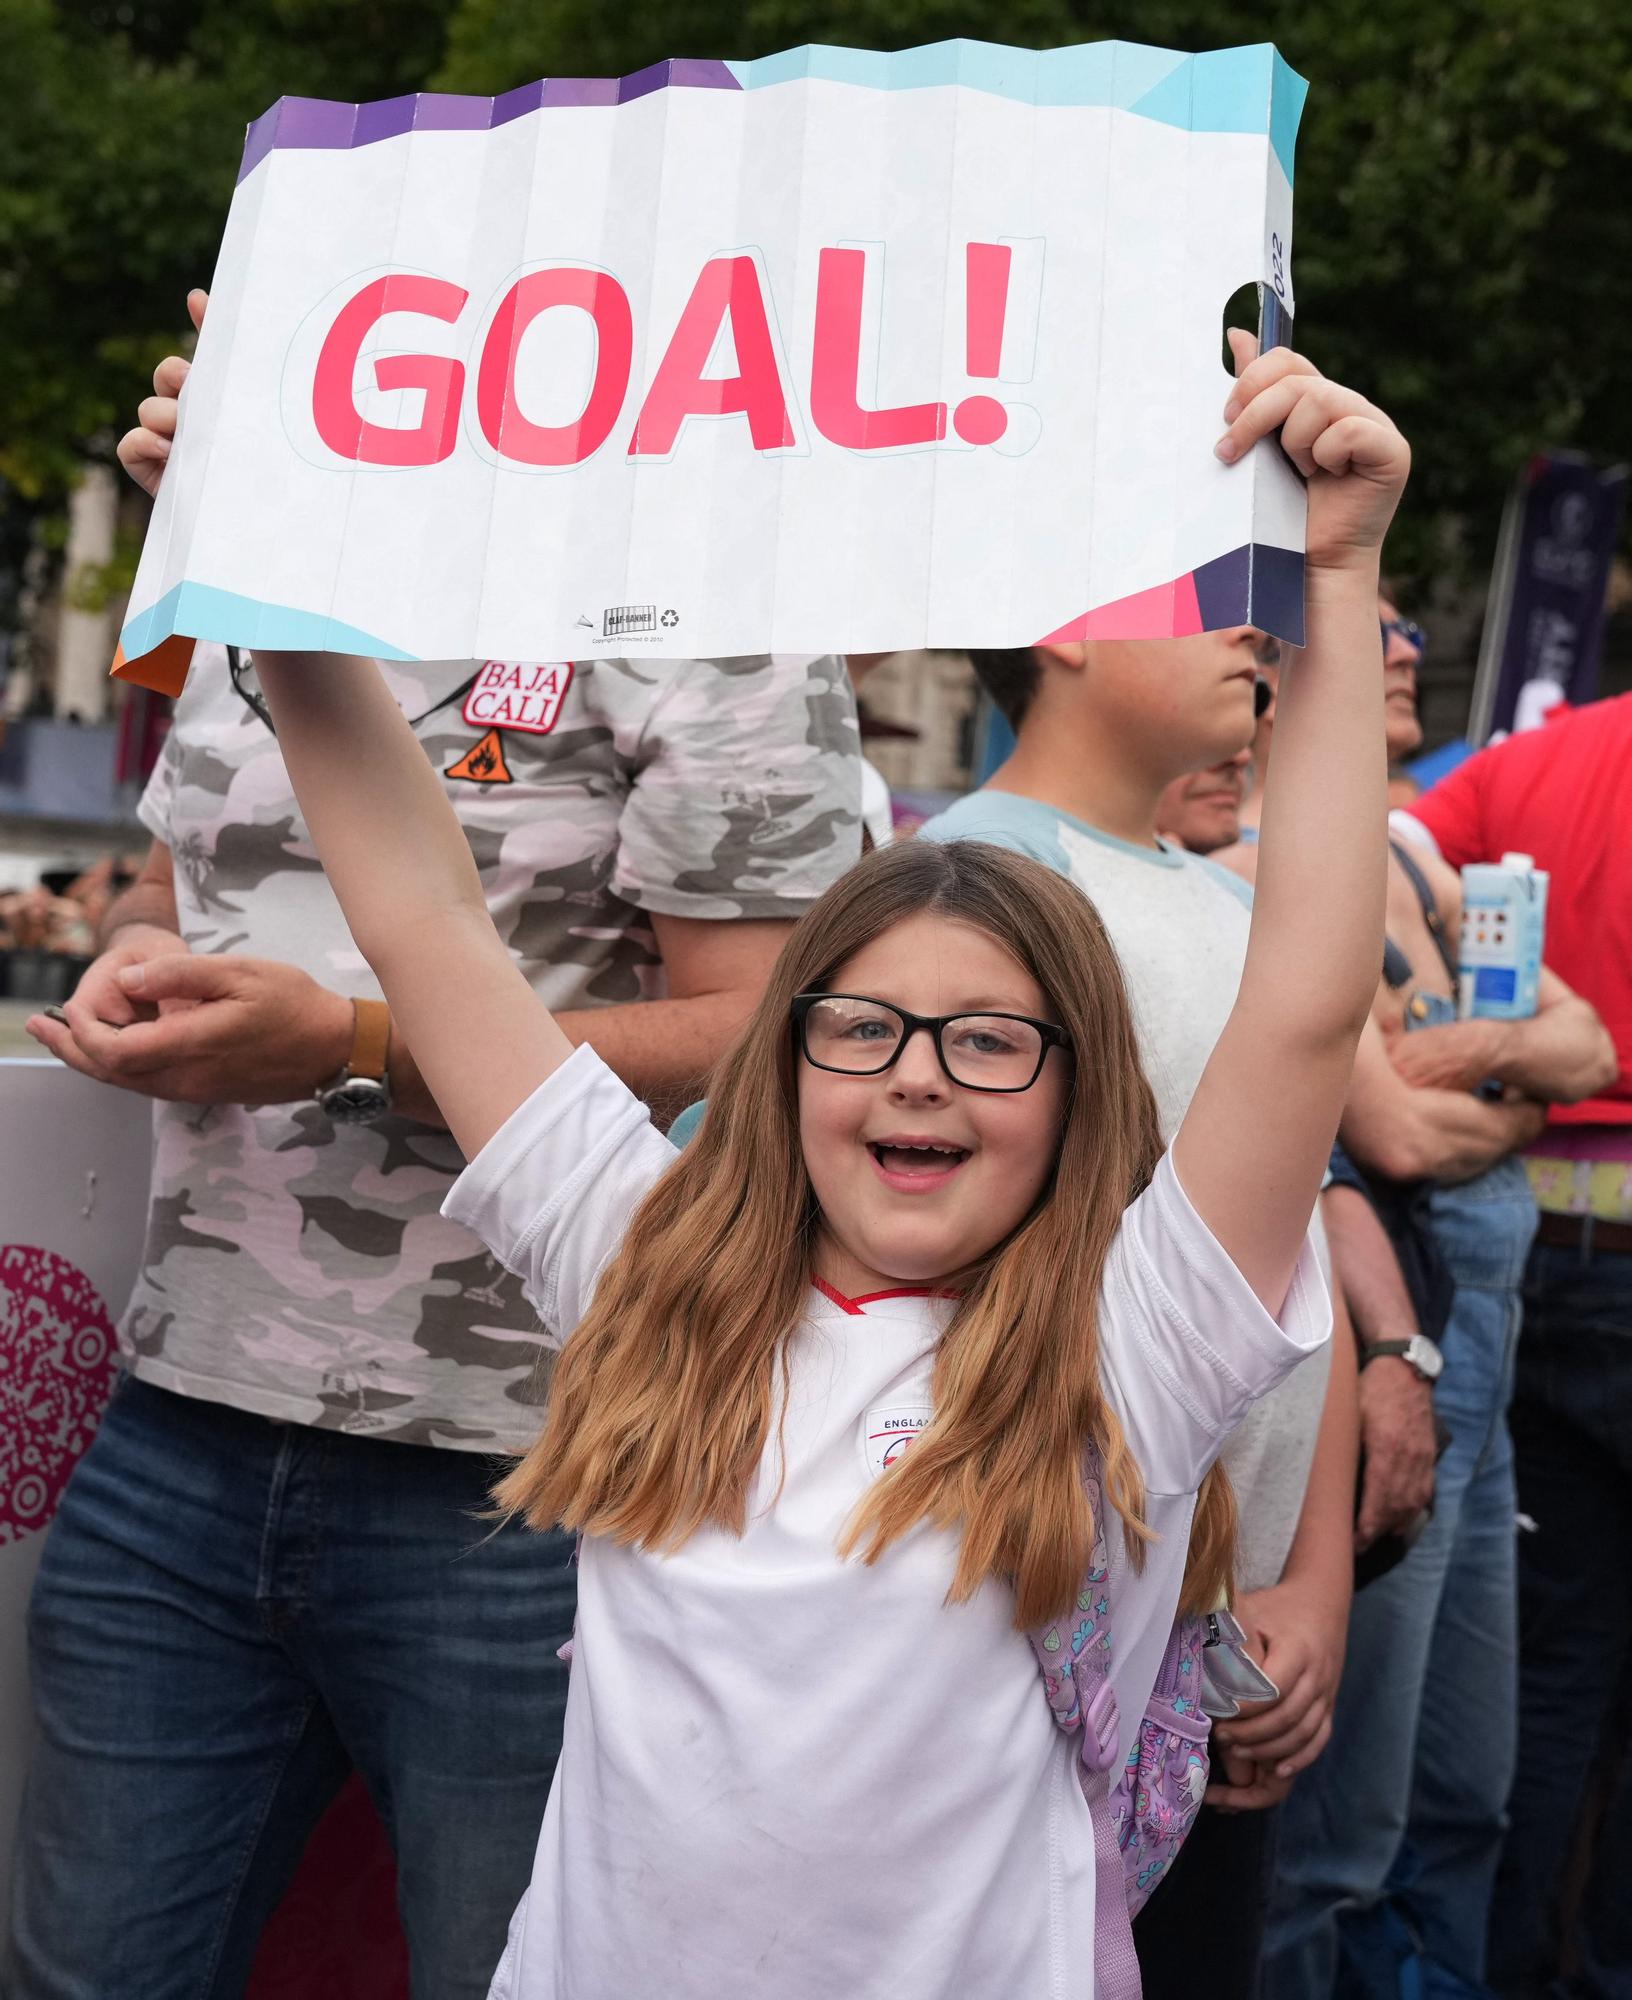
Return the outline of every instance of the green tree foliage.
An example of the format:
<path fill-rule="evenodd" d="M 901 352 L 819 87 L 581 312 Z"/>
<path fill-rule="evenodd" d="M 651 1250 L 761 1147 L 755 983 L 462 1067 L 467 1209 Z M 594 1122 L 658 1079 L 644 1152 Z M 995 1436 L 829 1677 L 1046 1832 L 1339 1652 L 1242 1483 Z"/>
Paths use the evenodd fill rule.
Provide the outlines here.
<path fill-rule="evenodd" d="M 0 482 L 49 504 L 87 449 L 106 451 L 184 322 L 182 294 L 210 271 L 246 122 L 283 91 L 359 99 L 422 87 L 493 92 L 543 74 L 620 74 L 673 54 L 751 56 L 813 40 L 889 48 L 961 34 L 1039 46 L 1113 35 L 1192 50 L 1272 38 L 1313 86 L 1298 149 L 1296 275 L 1300 342 L 1327 368 L 1384 401 L 1410 433 L 1418 456 L 1403 554 L 1418 569 L 1457 555 L 1476 570 L 1488 562 L 1498 509 L 1517 464 L 1539 445 L 1575 444 L 1601 459 L 1632 456 L 1632 401 L 1623 351 L 1632 314 L 1632 9 L 1586 0 L 1237 0 L 720 0 L 269 0 L 0 0 L 0 72 L 8 81 L 0 130 Z"/>
<path fill-rule="evenodd" d="M 6 80 L 0 135 L 0 481 L 25 502 L 57 503 L 87 451 L 106 454 L 150 385 L 151 369 L 185 329 L 184 293 L 210 276 L 248 121 L 284 92 L 347 97 L 376 97 L 421 86 L 442 53 L 446 0 L 65 0 L 0 0 L 0 76 Z"/>
<path fill-rule="evenodd" d="M 1331 0 L 1102 0 L 746 0 L 638 0 L 612 11 L 595 0 L 458 0 L 438 81 L 446 88 L 492 90 L 521 75 L 617 73 L 672 54 L 753 56 L 810 41 L 890 48 L 961 34 L 1041 47 L 1109 35 L 1190 50 L 1272 39 L 1312 86 L 1298 146 L 1294 272 L 1301 344 L 1330 372 L 1380 400 L 1412 437 L 1417 460 L 1407 514 L 1391 550 L 1409 569 L 1488 562 L 1501 505 L 1518 464 L 1535 448 L 1573 444 L 1607 461 L 1632 456 L 1632 372 L 1624 358 L 1632 310 L 1632 10 L 1579 0 Z"/>

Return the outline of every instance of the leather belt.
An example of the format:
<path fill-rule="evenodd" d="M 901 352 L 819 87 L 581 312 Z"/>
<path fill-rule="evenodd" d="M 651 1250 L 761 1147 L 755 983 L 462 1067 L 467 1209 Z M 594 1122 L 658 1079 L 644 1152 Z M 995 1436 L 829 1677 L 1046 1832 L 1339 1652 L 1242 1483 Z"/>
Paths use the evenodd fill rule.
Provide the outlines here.
<path fill-rule="evenodd" d="M 1606 1220 L 1587 1215 L 1570 1215 L 1542 1210 L 1536 1239 L 1542 1243 L 1581 1250 L 1584 1254 L 1599 1253 L 1632 1254 L 1632 1224 Z"/>

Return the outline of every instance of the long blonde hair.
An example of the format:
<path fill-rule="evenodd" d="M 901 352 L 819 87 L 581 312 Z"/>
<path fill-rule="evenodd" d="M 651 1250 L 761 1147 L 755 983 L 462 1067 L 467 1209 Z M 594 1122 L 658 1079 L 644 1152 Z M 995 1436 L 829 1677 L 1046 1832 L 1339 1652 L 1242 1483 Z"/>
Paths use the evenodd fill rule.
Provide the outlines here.
<path fill-rule="evenodd" d="M 951 1601 L 967 1600 L 988 1576 L 1011 1579 L 1021 1630 L 1061 1614 L 1075 1597 L 1092 1554 L 1093 1526 L 1081 1476 L 1081 1446 L 1091 1437 L 1102 1454 L 1105 1498 L 1121 1518 L 1134 1565 L 1145 1555 L 1144 1484 L 1100 1380 L 1097 1322 L 1101 1270 L 1124 1209 L 1147 1183 L 1161 1151 L 1154 1102 L 1142 1071 L 1120 967 L 1098 914 L 1078 889 L 1038 863 L 986 844 L 909 842 L 871 854 L 824 894 L 789 936 L 751 1021 L 712 1079 L 700 1133 L 643 1200 L 556 1367 L 545 1428 L 529 1452 L 495 1489 L 499 1504 L 529 1520 L 671 1552 L 707 1523 L 741 1533 L 751 1484 L 770 1435 L 778 1356 L 804 1309 L 816 1208 L 799 1141 L 792 996 L 824 987 L 850 958 L 901 920 L 928 911 L 982 930 L 1005 947 L 1037 982 L 1070 1037 L 1074 1070 L 1052 1179 L 1019 1227 L 956 1280 L 961 1296 L 936 1355 L 933 1420 L 867 1493 L 838 1544 L 870 1563 L 922 1520 L 960 1534 Z M 1203 1484 L 1191 1540 L 1182 1604 L 1205 1610 L 1228 1582 L 1235 1506 L 1221 1468 Z"/>

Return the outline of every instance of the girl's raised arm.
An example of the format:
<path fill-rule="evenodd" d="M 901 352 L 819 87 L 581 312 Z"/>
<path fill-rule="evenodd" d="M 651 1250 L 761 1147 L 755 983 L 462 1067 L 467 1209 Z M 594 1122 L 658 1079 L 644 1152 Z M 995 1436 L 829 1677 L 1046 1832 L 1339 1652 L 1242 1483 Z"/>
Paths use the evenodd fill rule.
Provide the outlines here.
<path fill-rule="evenodd" d="M 1239 995 L 1174 1142 L 1174 1165 L 1192 1203 L 1270 1312 L 1280 1311 L 1318 1193 L 1349 1081 L 1356 1046 L 1380 973 L 1386 879 L 1386 774 L 1377 598 L 1381 545 L 1409 470 L 1409 447 L 1389 418 L 1358 395 L 1325 380 L 1306 359 L 1280 348 L 1258 358 L 1251 336 L 1233 333 L 1239 377 L 1227 408 L 1219 456 L 1232 462 L 1280 429 L 1281 443 L 1308 481 L 1307 644 L 1282 670 L 1274 758 L 1267 780 L 1250 942 Z"/>
<path fill-rule="evenodd" d="M 333 655 L 256 653 L 256 667 L 301 811 L 352 935 L 377 978 L 405 1043 L 466 1157 L 471 1159 L 515 1109 L 572 1053 L 572 1044 L 514 964 L 491 923 L 475 862 L 440 781 L 372 661 Z"/>

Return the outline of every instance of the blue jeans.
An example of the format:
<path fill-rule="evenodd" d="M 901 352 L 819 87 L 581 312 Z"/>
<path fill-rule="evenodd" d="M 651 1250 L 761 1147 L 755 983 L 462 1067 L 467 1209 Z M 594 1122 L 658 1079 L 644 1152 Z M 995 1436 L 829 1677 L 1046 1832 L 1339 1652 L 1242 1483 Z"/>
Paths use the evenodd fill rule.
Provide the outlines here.
<path fill-rule="evenodd" d="M 264 1922 L 289 1881 L 308 1835 L 353 1764 L 361 1773 L 393 1843 L 416 2000 L 483 2000 L 529 1870 L 561 1738 L 567 1672 L 555 1655 L 574 1617 L 571 1542 L 482 1519 L 495 1461 L 466 1453 L 359 1438 L 277 1422 L 126 1381 L 69 1486 L 47 1542 L 30 1610 L 30 1667 L 41 1732 L 20 1823 L 6 2000 L 237 2000 Z"/>
<path fill-rule="evenodd" d="M 1520 1506 L 1536 1525 L 1519 1542 L 1521 1660 L 1519 1760 L 1489 1942 L 1491 1981 L 1503 1994 L 1578 2000 L 1629 2000 L 1632 1991 L 1632 1765 L 1625 1739 L 1632 1672 L 1632 1255 L 1538 1245 L 1529 1268 L 1513 1420 Z M 1572 1972 L 1561 1972 L 1560 1896 L 1575 1853 L 1583 1812 L 1597 1816 L 1591 1859 L 1572 1929 Z"/>
<path fill-rule="evenodd" d="M 1403 1563 L 1356 1595 L 1331 1743 L 1318 1763 L 1300 1777 L 1284 1807 L 1264 1978 L 1265 2000 L 1374 2000 L 1483 1994 L 1485 1932 L 1514 1762 L 1516 1687 L 1513 1459 L 1505 1418 L 1520 1317 L 1519 1288 L 1536 1221 L 1524 1169 L 1510 1159 L 1470 1183 L 1434 1191 L 1431 1227 L 1457 1287 L 1442 1346 L 1446 1366 L 1434 1401 L 1453 1438 L 1440 1463 L 1432 1522 Z"/>

